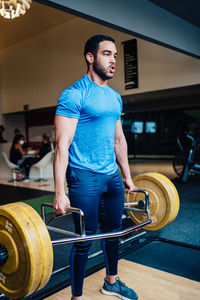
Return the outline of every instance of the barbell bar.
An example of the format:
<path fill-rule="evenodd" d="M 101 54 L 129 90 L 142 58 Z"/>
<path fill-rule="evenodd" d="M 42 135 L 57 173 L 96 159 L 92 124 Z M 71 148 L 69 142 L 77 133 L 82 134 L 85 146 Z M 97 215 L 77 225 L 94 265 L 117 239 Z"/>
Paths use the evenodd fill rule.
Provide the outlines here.
<path fill-rule="evenodd" d="M 41 208 L 42 210 L 42 218 L 32 207 L 25 203 L 19 202 L 4 205 L 0 207 L 0 292 L 12 299 L 18 299 L 23 298 L 43 288 L 47 283 L 51 277 L 53 266 L 53 246 L 75 242 L 122 236 L 126 235 L 139 228 L 144 228 L 147 230 L 156 230 L 165 226 L 174 220 L 179 210 L 179 199 L 178 194 L 174 185 L 168 178 L 161 174 L 155 173 L 147 173 L 136 176 L 133 181 L 138 189 L 132 194 L 127 194 L 125 200 L 124 209 L 127 210 L 134 224 L 128 228 L 116 232 L 85 235 L 85 224 L 83 211 L 77 208 L 70 207 L 66 214 L 75 213 L 79 214 L 81 233 L 77 234 L 69 231 L 50 226 L 51 217 L 47 222 L 45 208 L 54 205 L 51 203 L 44 203 Z M 49 230 L 63 234 L 65 238 L 54 240 L 50 239 Z M 62 216 L 54 215 L 54 219 Z"/>

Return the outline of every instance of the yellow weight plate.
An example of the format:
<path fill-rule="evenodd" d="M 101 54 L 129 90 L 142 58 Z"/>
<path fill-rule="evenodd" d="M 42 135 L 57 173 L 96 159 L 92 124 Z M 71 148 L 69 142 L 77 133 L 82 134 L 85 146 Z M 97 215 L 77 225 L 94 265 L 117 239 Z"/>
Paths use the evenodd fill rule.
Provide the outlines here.
<path fill-rule="evenodd" d="M 48 282 L 51 276 L 53 267 L 53 250 L 51 241 L 47 228 L 39 214 L 32 207 L 25 203 L 19 202 L 14 204 L 22 209 L 23 209 L 24 213 L 29 216 L 29 218 L 34 226 L 38 236 L 41 246 L 41 253 L 42 275 L 41 280 L 38 286 L 37 290 L 42 289 Z"/>
<path fill-rule="evenodd" d="M 165 176 L 159 173 L 152 173 L 154 172 L 150 173 L 149 174 L 160 181 L 165 187 L 169 195 L 169 197 L 171 204 L 171 214 L 168 220 L 168 221 L 167 225 L 172 222 L 175 217 L 175 216 L 177 209 L 176 196 L 177 192 L 175 186 L 173 189 L 173 183 Z M 175 193 L 176 190 L 176 195 Z"/>
<path fill-rule="evenodd" d="M 160 178 L 165 181 L 165 185 L 167 185 L 170 190 L 171 188 L 171 196 L 170 198 L 174 205 L 174 212 L 171 220 L 169 220 L 168 224 L 169 224 L 175 219 L 178 214 L 180 206 L 180 204 L 179 195 L 177 190 L 175 186 L 169 178 L 168 178 L 164 175 L 160 173 L 149 173 L 152 174 L 154 176 L 158 177 L 156 178 Z"/>
<path fill-rule="evenodd" d="M 19 265 L 19 256 L 18 252 L 17 247 L 14 240 L 10 234 L 5 230 L 1 230 L 0 233 L 0 243 L 6 247 L 8 253 L 8 257 L 4 265 L 3 265 L 1 269 L 4 274 L 9 275 L 15 273 Z"/>
<path fill-rule="evenodd" d="M 172 220 L 174 213 L 174 209 L 172 209 L 173 204 L 170 199 L 171 191 L 166 184 L 164 180 L 155 176 L 151 175 L 151 173 L 147 173 L 136 176 L 133 180 L 134 184 L 138 189 L 147 190 L 149 193 L 149 204 L 152 223 L 148 225 L 143 227 L 148 230 L 156 230 L 160 229 L 168 224 L 169 220 Z M 136 212 L 128 212 L 134 223 L 138 224 L 146 220 L 147 218 L 145 214 Z M 126 196 L 126 202 L 134 202 L 145 198 L 141 193 L 137 193 L 130 196 L 128 200 Z"/>
<path fill-rule="evenodd" d="M 29 217 L 18 207 L 13 204 L 8 204 L 6 205 L 0 206 L 0 228 L 1 236 L 7 236 L 7 241 L 5 246 L 9 247 L 9 241 L 12 245 L 11 248 L 7 250 L 10 255 L 14 255 L 14 261 L 16 258 L 16 252 L 19 256 L 18 263 L 16 270 L 11 269 L 7 272 L 7 267 L 4 266 L 0 267 L 0 292 L 4 294 L 9 298 L 14 299 L 18 299 L 23 298 L 28 295 L 33 293 L 37 288 L 41 280 L 42 272 L 42 267 L 40 261 L 40 253 L 41 249 L 39 240 L 35 228 L 30 221 Z M 13 250 L 16 245 L 17 251 Z M 10 274 L 5 274 L 9 272 Z M 10 260 L 11 258 L 7 258 Z"/>

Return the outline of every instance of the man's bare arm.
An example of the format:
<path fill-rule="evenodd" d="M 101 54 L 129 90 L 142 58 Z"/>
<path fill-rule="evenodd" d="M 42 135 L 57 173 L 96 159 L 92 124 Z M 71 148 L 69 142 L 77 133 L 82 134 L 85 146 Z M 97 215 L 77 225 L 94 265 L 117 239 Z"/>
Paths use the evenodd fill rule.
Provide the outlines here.
<path fill-rule="evenodd" d="M 65 117 L 56 115 L 55 120 L 55 126 L 56 144 L 55 148 L 54 167 L 54 181 L 55 189 L 54 206 L 54 210 L 58 213 L 64 214 L 66 212 L 66 208 L 71 205 L 70 204 L 69 200 L 65 193 L 65 189 L 66 171 L 68 164 L 68 151 L 71 143 L 73 139 L 78 121 L 78 119 L 70 118 Z"/>
<path fill-rule="evenodd" d="M 128 153 L 126 140 L 124 135 L 122 127 L 121 122 L 119 119 L 116 124 L 115 133 L 115 153 L 117 161 L 122 173 L 126 191 L 129 192 L 133 191 L 135 188 L 135 187 L 132 180 L 129 166 L 128 159 Z"/>

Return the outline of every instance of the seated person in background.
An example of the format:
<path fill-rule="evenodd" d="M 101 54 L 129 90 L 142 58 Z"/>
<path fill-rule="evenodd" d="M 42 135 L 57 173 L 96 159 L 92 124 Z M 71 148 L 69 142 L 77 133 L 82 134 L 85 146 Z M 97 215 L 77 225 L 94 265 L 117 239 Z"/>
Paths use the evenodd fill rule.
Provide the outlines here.
<path fill-rule="evenodd" d="M 42 145 L 39 150 L 37 154 L 36 153 L 36 158 L 39 160 L 43 158 L 48 152 L 52 151 L 51 145 L 49 139 L 49 137 L 44 133 L 43 132 L 42 139 Z"/>
<path fill-rule="evenodd" d="M 25 177 L 22 179 L 29 180 L 30 167 L 37 162 L 43 158 L 48 152 L 52 151 L 52 149 L 49 141 L 49 137 L 45 134 L 42 135 L 43 138 L 42 145 L 37 153 L 35 153 L 35 157 L 24 157 L 27 153 L 23 148 L 24 140 L 24 136 L 20 134 L 16 134 L 14 138 L 10 151 L 10 161 L 18 165 L 25 176 Z"/>
<path fill-rule="evenodd" d="M 32 165 L 36 162 L 36 158 L 32 157 L 24 157 L 22 156 L 26 155 L 26 151 L 24 151 L 22 147 L 24 143 L 24 136 L 20 134 L 16 134 L 13 140 L 13 142 L 10 151 L 10 161 L 13 163 L 18 165 L 25 176 L 24 179 L 29 179 L 29 174 L 31 165 Z"/>
<path fill-rule="evenodd" d="M 28 146 L 26 140 L 25 136 L 23 136 L 24 144 L 22 146 L 23 150 L 26 151 L 27 151 Z M 14 131 L 14 137 L 17 135 L 23 135 L 19 129 L 17 127 Z"/>
<path fill-rule="evenodd" d="M 7 140 L 3 138 L 3 133 L 5 130 L 4 126 L 2 125 L 0 125 L 0 143 L 6 143 L 7 141 Z"/>

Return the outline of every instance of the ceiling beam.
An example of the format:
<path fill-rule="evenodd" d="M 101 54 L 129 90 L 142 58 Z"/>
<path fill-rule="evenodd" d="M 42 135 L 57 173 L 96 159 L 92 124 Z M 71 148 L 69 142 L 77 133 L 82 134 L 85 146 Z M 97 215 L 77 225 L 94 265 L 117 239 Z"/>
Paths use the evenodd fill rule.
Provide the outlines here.
<path fill-rule="evenodd" d="M 108 0 L 95 1 L 93 0 L 47 0 L 35 0 L 35 1 L 67 12 L 95 22 L 121 31 L 174 50 L 200 59 L 200 27 L 194 25 L 180 18 L 147 0 Z"/>
<path fill-rule="evenodd" d="M 163 90 L 153 91 L 135 94 L 130 95 L 122 96 L 123 102 L 123 109 L 125 113 L 138 112 L 150 111 L 165 110 L 175 109 L 200 108 L 200 100 L 199 102 L 200 94 L 200 83 L 195 85 L 185 86 Z"/>

